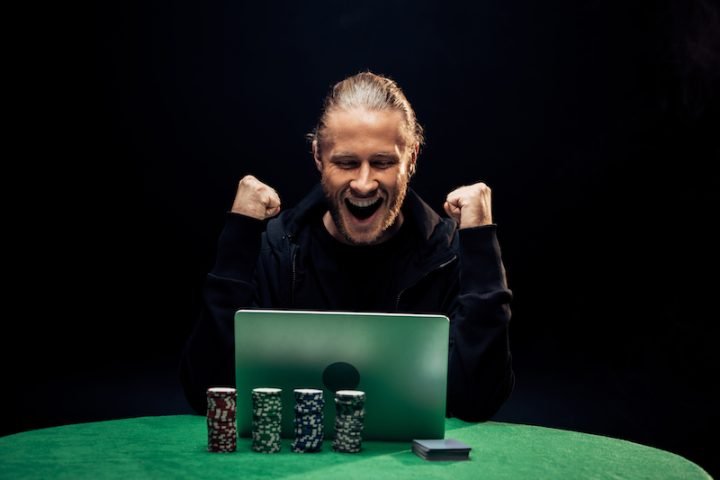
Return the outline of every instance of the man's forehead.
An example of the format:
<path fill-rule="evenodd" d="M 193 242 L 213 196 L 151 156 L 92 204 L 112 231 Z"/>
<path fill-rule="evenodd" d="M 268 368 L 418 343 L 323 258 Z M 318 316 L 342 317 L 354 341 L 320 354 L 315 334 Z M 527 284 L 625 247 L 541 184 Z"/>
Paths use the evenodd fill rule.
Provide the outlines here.
<path fill-rule="evenodd" d="M 326 119 L 326 123 L 329 127 L 331 123 L 335 125 L 339 124 L 356 125 L 383 123 L 403 123 L 404 119 L 403 115 L 400 111 L 392 109 L 371 109 L 360 107 L 348 109 L 335 109 L 328 112 Z"/>
<path fill-rule="evenodd" d="M 404 146 L 406 142 L 404 131 L 404 118 L 400 112 L 392 110 L 378 110 L 354 109 L 349 111 L 345 110 L 338 110 L 329 114 L 326 121 L 325 137 L 333 143 L 348 141 L 366 141 L 393 144 Z"/>

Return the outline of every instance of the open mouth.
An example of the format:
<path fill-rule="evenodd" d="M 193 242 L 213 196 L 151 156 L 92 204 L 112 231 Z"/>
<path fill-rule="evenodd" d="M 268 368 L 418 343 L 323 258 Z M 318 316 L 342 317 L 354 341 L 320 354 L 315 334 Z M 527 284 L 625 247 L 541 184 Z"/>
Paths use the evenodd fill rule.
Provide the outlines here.
<path fill-rule="evenodd" d="M 379 197 L 373 200 L 367 199 L 353 199 L 351 200 L 347 198 L 344 201 L 347 208 L 353 216 L 361 220 L 371 217 L 378 209 L 382 203 L 383 199 Z"/>

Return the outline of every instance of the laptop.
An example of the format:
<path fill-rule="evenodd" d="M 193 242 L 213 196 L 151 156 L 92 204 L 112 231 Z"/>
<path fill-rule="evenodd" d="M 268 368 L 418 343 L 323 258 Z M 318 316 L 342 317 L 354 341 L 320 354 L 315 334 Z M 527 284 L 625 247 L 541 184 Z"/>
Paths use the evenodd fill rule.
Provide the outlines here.
<path fill-rule="evenodd" d="M 449 318 L 442 315 L 266 310 L 238 310 L 235 315 L 235 358 L 237 401 L 237 427 L 240 436 L 250 436 L 252 429 L 252 390 L 259 387 L 282 388 L 282 437 L 294 437 L 294 388 L 322 389 L 324 393 L 324 429 L 326 437 L 333 438 L 335 414 L 334 393 L 339 390 L 360 390 L 366 392 L 363 438 L 368 440 L 407 441 L 417 438 L 444 439 L 448 357 Z"/>

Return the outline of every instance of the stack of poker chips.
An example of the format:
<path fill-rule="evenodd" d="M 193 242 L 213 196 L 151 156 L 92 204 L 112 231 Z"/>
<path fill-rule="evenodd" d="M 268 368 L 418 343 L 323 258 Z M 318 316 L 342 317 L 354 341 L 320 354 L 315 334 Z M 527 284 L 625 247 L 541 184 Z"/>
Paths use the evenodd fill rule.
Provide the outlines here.
<path fill-rule="evenodd" d="M 255 388 L 252 392 L 252 404 L 253 408 L 252 425 L 252 450 L 256 452 L 267 453 L 275 453 L 281 451 L 281 423 L 282 409 L 281 394 L 282 390 L 277 388 Z"/>
<path fill-rule="evenodd" d="M 295 437 L 292 443 L 292 451 L 298 453 L 304 453 L 317 452 L 321 451 L 324 434 L 324 416 L 323 412 L 324 404 L 323 391 L 315 389 L 294 389 L 295 401 L 295 412 L 294 427 Z"/>
<path fill-rule="evenodd" d="M 357 453 L 361 451 L 362 443 L 362 434 L 365 412 L 364 408 L 365 400 L 365 393 L 361 391 L 351 390 L 341 390 L 336 392 L 335 397 L 336 414 L 335 425 L 335 438 L 333 442 L 333 448 L 336 452 L 349 453 Z"/>
<path fill-rule="evenodd" d="M 213 452 L 234 452 L 236 449 L 237 435 L 236 422 L 236 392 L 235 388 L 213 387 L 207 390 L 207 415 L 208 437 L 208 451 Z"/>

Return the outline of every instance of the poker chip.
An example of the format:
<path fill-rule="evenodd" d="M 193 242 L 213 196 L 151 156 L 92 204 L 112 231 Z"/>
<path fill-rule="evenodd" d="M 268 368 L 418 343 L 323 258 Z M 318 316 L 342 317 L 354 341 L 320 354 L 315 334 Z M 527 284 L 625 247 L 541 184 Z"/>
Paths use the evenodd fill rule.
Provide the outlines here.
<path fill-rule="evenodd" d="M 335 437 L 333 441 L 332 447 L 334 451 L 344 453 L 357 453 L 361 451 L 362 447 L 362 432 L 364 425 L 364 420 L 365 412 L 364 408 L 365 402 L 365 392 L 354 390 L 338 390 L 335 395 L 335 406 L 336 410 L 335 429 Z"/>
<path fill-rule="evenodd" d="M 254 388 L 252 392 L 252 450 L 261 453 L 275 453 L 281 451 L 282 390 L 278 388 Z M 301 453 L 321 452 L 324 438 L 324 408 L 325 404 L 323 391 L 316 389 L 295 389 L 294 422 L 294 437 L 291 447 L 292 452 Z M 236 406 L 236 389 L 227 387 L 212 387 L 207 390 L 207 406 L 208 452 L 234 452 L 237 448 Z M 332 445 L 334 451 L 344 453 L 359 453 L 362 449 L 362 433 L 364 425 L 365 392 L 354 390 L 340 390 L 335 393 L 334 401 L 336 410 L 335 427 L 335 435 Z"/>
<path fill-rule="evenodd" d="M 295 436 L 291 446 L 292 452 L 299 453 L 309 453 L 321 451 L 324 435 L 324 416 L 323 411 L 325 403 L 322 390 L 312 389 L 294 389 L 295 404 L 294 411 L 295 412 L 294 425 L 294 430 Z"/>
<path fill-rule="evenodd" d="M 281 429 L 282 407 L 281 396 L 282 390 L 277 388 L 256 388 L 252 390 L 252 405 L 253 409 L 252 422 L 252 450 L 256 452 L 265 453 L 275 453 L 281 451 Z"/>
<path fill-rule="evenodd" d="M 207 390 L 207 406 L 208 448 L 208 452 L 223 453 L 234 452 L 236 449 L 237 435 L 236 422 L 236 390 L 233 388 L 221 387 L 212 387 Z"/>

